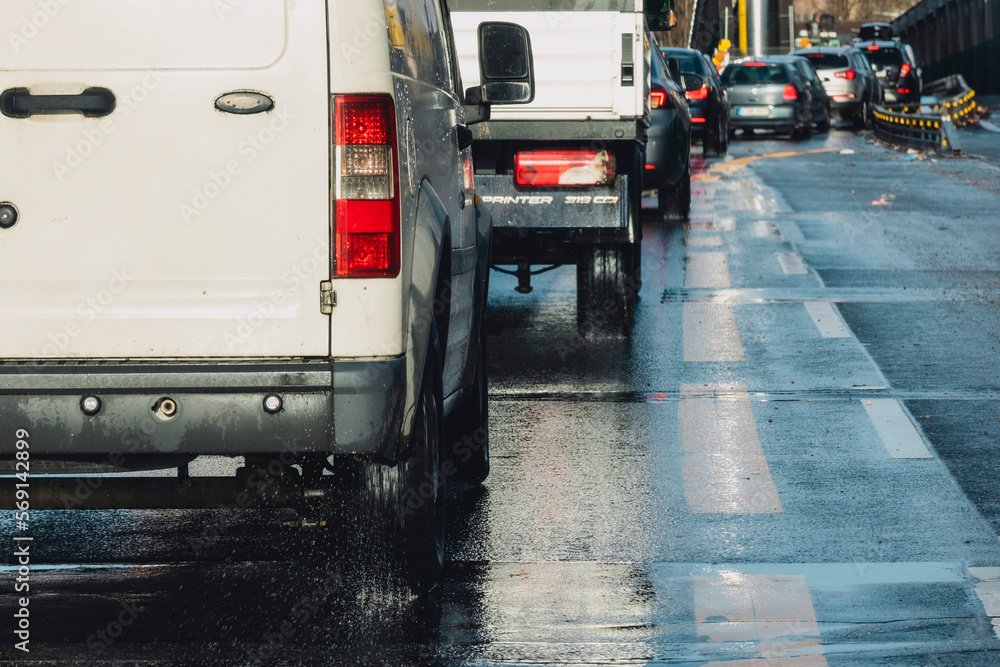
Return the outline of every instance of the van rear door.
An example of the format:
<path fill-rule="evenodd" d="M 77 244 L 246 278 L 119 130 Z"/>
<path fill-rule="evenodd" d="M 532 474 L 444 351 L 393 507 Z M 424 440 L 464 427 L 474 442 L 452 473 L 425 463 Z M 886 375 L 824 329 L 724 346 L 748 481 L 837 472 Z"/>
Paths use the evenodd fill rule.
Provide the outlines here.
<path fill-rule="evenodd" d="M 320 282 L 330 277 L 330 142 L 325 3 L 268 0 L 66 1 L 6 0 L 0 10 L 4 25 L 17 27 L 0 50 L 0 91 L 5 91 L 4 115 L 0 116 L 0 200 L 16 208 L 17 224 L 0 232 L 0 359 L 86 358 L 299 357 L 329 355 L 330 319 L 320 311 Z M 73 106 L 75 97 L 94 88 L 114 98 L 114 111 L 83 95 L 84 111 L 45 112 L 54 104 Z"/>

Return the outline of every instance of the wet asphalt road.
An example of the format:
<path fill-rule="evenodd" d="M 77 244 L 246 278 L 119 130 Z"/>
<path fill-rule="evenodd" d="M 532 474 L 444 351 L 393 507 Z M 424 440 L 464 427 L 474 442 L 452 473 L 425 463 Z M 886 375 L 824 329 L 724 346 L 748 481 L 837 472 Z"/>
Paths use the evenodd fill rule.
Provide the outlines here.
<path fill-rule="evenodd" d="M 643 287 L 632 340 L 582 340 L 575 331 L 575 273 L 568 267 L 537 277 L 532 295 L 515 294 L 513 277 L 492 274 L 489 323 L 493 472 L 483 489 L 451 491 L 447 574 L 439 595 L 423 601 L 373 593 L 364 588 L 364 556 L 343 564 L 324 556 L 334 549 L 315 533 L 284 527 L 282 511 L 42 511 L 33 516 L 32 661 L 99 664 L 650 665 L 1000 665 L 1000 644 L 990 616 L 1000 616 L 1000 414 L 997 358 L 1000 351 L 1000 172 L 987 160 L 914 159 L 841 129 L 801 143 L 760 136 L 732 143 L 729 159 L 698 160 L 692 221 L 686 225 L 647 219 L 643 252 Z M 13 573 L 7 565 L 0 597 L 9 628 Z M 0 660 L 19 660 L 6 629 Z M 11 534 L 11 513 L 3 512 L 0 534 Z"/>

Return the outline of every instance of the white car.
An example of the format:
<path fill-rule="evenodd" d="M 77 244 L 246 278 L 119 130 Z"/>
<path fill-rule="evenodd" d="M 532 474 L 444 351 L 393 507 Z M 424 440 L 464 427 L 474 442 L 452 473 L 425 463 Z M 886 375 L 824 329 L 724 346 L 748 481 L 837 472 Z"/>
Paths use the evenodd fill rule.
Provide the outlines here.
<path fill-rule="evenodd" d="M 489 103 L 465 105 L 447 8 L 443 1 L 205 0 L 65 2 L 5 1 L 0 13 L 5 25 L 20 27 L 0 57 L 0 138 L 6 156 L 0 171 L 0 452 L 13 461 L 16 431 L 26 433 L 32 474 L 31 507 L 155 507 L 294 504 L 307 516 L 325 505 L 347 508 L 348 526 L 336 528 L 391 544 L 408 581 L 433 584 L 443 561 L 443 482 L 452 477 L 478 483 L 488 471 L 484 362 L 481 348 L 490 223 L 476 204 L 467 123 L 488 117 Z M 531 101 L 530 50 L 525 31 L 509 24 L 487 24 L 478 30 L 485 54 L 479 98 L 497 104 Z M 72 496 L 77 480 L 43 479 L 38 473 L 56 468 L 119 471 L 177 466 L 178 478 L 106 479 L 85 500 Z M 188 462 L 200 455 L 244 456 L 245 466 L 225 480 L 187 478 Z M 365 516 L 349 509 L 364 502 Z"/>

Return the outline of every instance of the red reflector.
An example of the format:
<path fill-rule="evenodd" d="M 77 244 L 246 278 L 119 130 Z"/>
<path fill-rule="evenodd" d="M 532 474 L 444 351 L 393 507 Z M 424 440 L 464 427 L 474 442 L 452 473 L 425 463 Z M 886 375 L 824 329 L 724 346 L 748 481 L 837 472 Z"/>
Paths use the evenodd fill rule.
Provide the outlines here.
<path fill-rule="evenodd" d="M 867 48 L 867 50 L 871 51 L 875 51 L 879 50 L 880 47 L 876 45 L 869 45 Z"/>
<path fill-rule="evenodd" d="M 840 78 L 848 80 L 854 80 L 857 73 L 853 70 L 847 70 L 840 72 L 835 72 L 834 75 L 835 78 Z"/>
<path fill-rule="evenodd" d="M 704 118 L 696 117 L 692 117 L 692 122 L 698 124 L 702 124 L 706 123 L 706 119 Z"/>
<path fill-rule="evenodd" d="M 666 92 L 659 90 L 653 90 L 650 94 L 651 107 L 655 109 L 660 107 L 665 106 L 666 100 Z"/>
<path fill-rule="evenodd" d="M 708 98 L 708 89 L 707 85 L 703 85 L 702 87 L 696 90 L 692 91 L 687 91 L 685 94 L 687 99 L 692 100 L 704 100 Z"/>
<path fill-rule="evenodd" d="M 394 201 L 338 200 L 336 208 L 337 220 L 336 245 L 337 257 L 337 276 L 344 277 L 348 276 L 355 277 L 395 275 L 399 267 L 399 238 L 393 222 L 399 216 Z"/>
<path fill-rule="evenodd" d="M 746 62 L 748 63 L 744 63 L 744 66 L 756 67 L 763 66 L 766 64 L 762 62 Z"/>
<path fill-rule="evenodd" d="M 794 85 L 788 84 L 790 85 L 786 85 L 783 91 L 783 100 L 788 101 L 795 101 L 798 97 L 798 91 Z"/>
<path fill-rule="evenodd" d="M 911 68 L 909 64 L 905 63 L 901 66 L 899 75 L 901 79 L 902 78 L 907 76 L 910 74 Z"/>
<path fill-rule="evenodd" d="M 605 150 L 563 149 L 520 151 L 515 154 L 515 179 L 518 186 L 581 186 L 610 184 L 614 182 L 615 172 L 614 157 Z"/>

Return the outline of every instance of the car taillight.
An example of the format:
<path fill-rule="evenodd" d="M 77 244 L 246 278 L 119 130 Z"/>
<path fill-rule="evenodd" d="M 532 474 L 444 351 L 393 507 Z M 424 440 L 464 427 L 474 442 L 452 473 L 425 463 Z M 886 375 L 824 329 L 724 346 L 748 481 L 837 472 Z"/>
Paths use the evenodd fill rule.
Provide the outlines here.
<path fill-rule="evenodd" d="M 386 95 L 335 95 L 333 99 L 334 147 L 334 277 L 395 277 L 400 270 L 400 215 L 395 123 L 392 99 Z"/>
<path fill-rule="evenodd" d="M 839 71 L 834 73 L 834 78 L 840 78 L 848 80 L 854 80 L 856 76 L 856 72 L 850 69 L 845 71 Z"/>
<path fill-rule="evenodd" d="M 877 45 L 869 45 L 867 48 L 868 51 L 875 51 L 879 50 L 880 47 Z"/>
<path fill-rule="evenodd" d="M 743 64 L 745 65 L 743 66 L 754 67 L 760 67 L 765 65 L 765 63 L 761 62 L 748 62 Z"/>
<path fill-rule="evenodd" d="M 651 90 L 650 97 L 651 108 L 655 109 L 666 106 L 667 96 L 666 92 L 661 90 Z"/>
<path fill-rule="evenodd" d="M 909 94 L 912 92 L 911 89 L 905 88 L 899 88 L 898 87 L 897 92 L 903 94 Z"/>
<path fill-rule="evenodd" d="M 518 151 L 515 155 L 515 179 L 518 186 L 579 186 L 604 185 L 613 183 L 616 174 L 614 156 L 605 150 L 564 149 Z"/>
<path fill-rule="evenodd" d="M 701 88 L 691 91 L 686 91 L 685 95 L 687 99 L 692 100 L 706 100 L 708 97 L 708 88 L 707 84 L 703 84 Z"/>
<path fill-rule="evenodd" d="M 692 117 L 691 119 L 692 123 L 699 124 L 703 124 L 707 122 L 707 118 L 697 117 Z"/>
<path fill-rule="evenodd" d="M 900 67 L 899 77 L 902 78 L 906 77 L 911 73 L 911 68 L 909 64 L 905 63 Z"/>
<path fill-rule="evenodd" d="M 783 94 L 783 100 L 788 101 L 793 101 L 798 99 L 798 91 L 794 85 L 789 84 L 784 87 Z"/>

